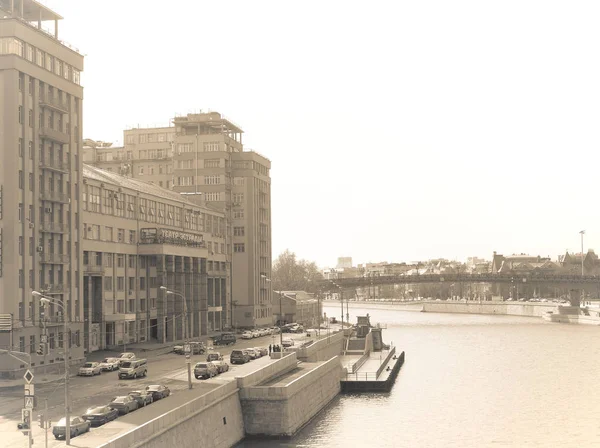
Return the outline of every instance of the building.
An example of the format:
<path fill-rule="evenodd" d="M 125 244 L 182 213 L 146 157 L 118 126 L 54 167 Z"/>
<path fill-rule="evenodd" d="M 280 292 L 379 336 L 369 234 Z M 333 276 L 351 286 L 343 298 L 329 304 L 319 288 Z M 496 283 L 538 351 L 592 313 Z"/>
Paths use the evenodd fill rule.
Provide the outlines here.
<path fill-rule="evenodd" d="M 174 117 L 174 127 L 156 128 L 137 128 L 124 131 L 125 146 L 121 148 L 99 147 L 90 141 L 84 150 L 85 160 L 95 166 L 158 185 L 184 194 L 192 201 L 199 204 L 205 203 L 222 211 L 226 220 L 224 247 L 208 247 L 209 251 L 226 253 L 232 268 L 232 294 L 222 315 L 227 326 L 244 327 L 266 326 L 272 324 L 272 294 L 268 280 L 271 276 L 271 206 L 270 161 L 255 151 L 244 151 L 242 140 L 243 129 L 216 112 L 208 112 Z"/>
<path fill-rule="evenodd" d="M 274 312 L 274 319 L 277 325 L 282 325 L 290 323 L 297 323 L 307 328 L 318 328 L 320 317 L 322 314 L 322 306 L 315 294 L 308 293 L 304 291 L 281 291 L 275 293 L 279 296 L 281 303 L 281 307 L 275 303 Z"/>
<path fill-rule="evenodd" d="M 61 16 L 34 0 L 0 0 L 0 88 L 3 93 L 0 111 L 0 264 L 0 314 L 9 324 L 0 333 L 0 347 L 30 353 L 32 366 L 53 364 L 61 359 L 65 338 L 71 346 L 70 356 L 74 362 L 83 357 L 84 343 L 83 307 L 81 289 L 82 265 L 80 188 L 82 184 L 81 151 L 82 107 L 83 90 L 80 84 L 80 73 L 83 69 L 83 55 L 59 39 L 58 24 Z M 44 346 L 45 355 L 36 355 L 45 330 L 41 326 L 39 299 L 31 296 L 36 290 L 54 298 L 56 303 L 45 316 L 51 337 Z M 62 318 L 70 321 L 70 335 L 63 335 Z M 53 28 L 53 33 L 42 30 L 49 22 Z"/>
<path fill-rule="evenodd" d="M 338 257 L 336 268 L 352 268 L 352 257 Z"/>
<path fill-rule="evenodd" d="M 187 306 L 187 327 L 192 338 L 221 329 L 229 282 L 229 273 L 226 254 L 221 249 L 224 244 L 225 220 L 222 212 L 195 204 L 180 194 L 139 180 L 129 178 L 83 164 L 82 212 L 83 216 L 83 309 L 85 318 L 86 350 L 90 351 L 143 341 L 171 342 L 184 339 L 183 317 Z M 166 295 L 161 286 L 177 292 L 182 295 Z"/>

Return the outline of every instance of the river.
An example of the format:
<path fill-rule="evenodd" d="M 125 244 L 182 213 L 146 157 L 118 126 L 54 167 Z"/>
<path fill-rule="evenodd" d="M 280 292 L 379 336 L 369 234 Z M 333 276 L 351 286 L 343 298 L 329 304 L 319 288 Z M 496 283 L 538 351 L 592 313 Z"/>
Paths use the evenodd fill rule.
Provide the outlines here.
<path fill-rule="evenodd" d="M 248 440 L 239 444 L 238 448 L 313 447 L 517 447 L 600 447 L 600 327 L 549 323 L 536 318 L 410 312 L 353 304 L 349 309 L 352 322 L 356 322 L 356 316 L 370 314 L 372 323 L 384 323 L 389 327 L 383 332 L 384 342 L 393 344 L 406 353 L 406 361 L 391 392 L 386 394 L 340 395 L 291 440 Z M 339 307 L 324 307 L 326 315 L 339 317 Z"/>

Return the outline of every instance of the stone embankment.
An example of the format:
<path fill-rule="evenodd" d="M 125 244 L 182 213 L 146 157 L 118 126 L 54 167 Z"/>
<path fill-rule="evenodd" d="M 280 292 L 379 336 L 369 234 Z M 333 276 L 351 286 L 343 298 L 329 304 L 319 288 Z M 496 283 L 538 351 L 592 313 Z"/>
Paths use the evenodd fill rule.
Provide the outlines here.
<path fill-rule="evenodd" d="M 422 301 L 406 302 L 392 301 L 386 302 L 360 301 L 358 302 L 350 302 L 349 306 L 354 308 L 371 309 L 392 309 L 396 310 L 438 313 L 452 313 L 519 316 L 530 317 L 540 317 L 547 311 L 555 311 L 558 305 L 554 303 L 530 302 L 517 303 L 513 302 L 507 302 L 485 301 L 480 303 L 475 301 L 469 302 L 447 301 Z M 338 306 L 340 302 L 332 301 L 326 301 L 322 305 Z"/>

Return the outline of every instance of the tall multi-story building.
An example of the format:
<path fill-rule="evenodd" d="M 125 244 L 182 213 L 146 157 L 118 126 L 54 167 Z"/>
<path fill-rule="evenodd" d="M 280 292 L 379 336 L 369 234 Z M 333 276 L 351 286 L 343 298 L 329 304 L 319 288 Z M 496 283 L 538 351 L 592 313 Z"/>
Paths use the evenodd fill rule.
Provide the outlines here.
<path fill-rule="evenodd" d="M 218 245 L 208 243 L 209 252 L 227 254 L 228 265 L 232 271 L 232 282 L 228 289 L 227 307 L 222 314 L 223 326 L 246 327 L 269 325 L 273 322 L 272 293 L 268 280 L 271 275 L 271 222 L 270 161 L 255 151 L 244 151 L 242 139 L 243 130 L 217 112 L 209 112 L 175 117 L 173 121 L 176 127 L 133 129 L 124 131 L 125 146 L 121 148 L 103 147 L 90 141 L 84 149 L 84 160 L 95 166 L 180 192 L 193 202 L 206 205 L 224 213 L 226 224 L 223 235 L 227 241 Z"/>
<path fill-rule="evenodd" d="M 143 341 L 171 342 L 183 339 L 185 327 L 193 338 L 221 329 L 222 315 L 226 306 L 226 291 L 229 284 L 226 253 L 209 251 L 208 246 L 221 247 L 224 243 L 225 218 L 222 212 L 195 204 L 180 194 L 139 180 L 129 178 L 84 164 L 82 207 L 83 213 L 83 301 L 85 320 L 86 350 L 90 351 Z M 161 285 L 181 295 L 165 295 Z M 183 321 L 187 308 L 187 323 Z"/>
<path fill-rule="evenodd" d="M 80 84 L 80 73 L 83 69 L 83 56 L 58 38 L 58 22 L 62 17 L 34 0 L 0 0 L 0 173 L 0 313 L 6 322 L 12 322 L 0 331 L 0 346 L 30 353 L 32 365 L 51 364 L 60 358 L 65 338 L 71 345 L 71 360 L 83 357 L 83 305 L 81 299 L 81 209 L 79 190 L 82 183 L 82 173 L 80 156 L 81 142 L 83 89 Z M 42 357 L 36 353 L 44 331 L 41 324 L 39 299 L 31 296 L 36 290 L 54 298 L 56 303 L 64 304 L 65 314 L 57 304 L 46 311 L 47 325 L 56 338 L 49 339 L 46 348 L 50 350 Z M 62 333 L 62 318 L 70 321 L 70 336 Z M 52 34 L 42 28 L 50 22 L 54 24 Z"/>

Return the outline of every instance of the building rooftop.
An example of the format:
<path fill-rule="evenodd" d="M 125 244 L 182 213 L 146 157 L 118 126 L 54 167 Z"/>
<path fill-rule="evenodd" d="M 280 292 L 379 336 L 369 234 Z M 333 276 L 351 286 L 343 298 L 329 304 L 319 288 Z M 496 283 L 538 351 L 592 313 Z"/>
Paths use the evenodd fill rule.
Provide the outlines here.
<path fill-rule="evenodd" d="M 15 2 L 13 3 L 15 10 L 14 12 L 16 16 L 25 20 L 33 22 L 52 20 L 61 20 L 64 18 L 47 7 L 34 0 L 20 0 L 23 2 L 21 15 L 21 9 L 20 2 Z M 11 0 L 0 0 L 0 10 L 10 13 L 11 11 Z"/>
<path fill-rule="evenodd" d="M 185 197 L 176 192 L 142 181 L 127 177 L 89 165 L 83 163 L 83 177 L 89 179 L 112 184 L 120 187 L 127 188 L 149 194 L 169 200 L 178 202 L 192 206 L 198 206 L 198 204 L 192 202 Z M 202 206 L 202 208 L 208 209 L 208 207 Z"/>

